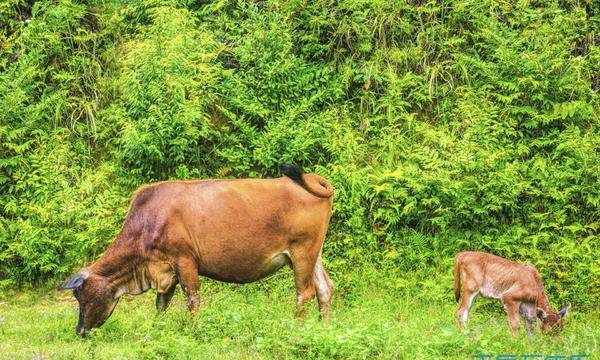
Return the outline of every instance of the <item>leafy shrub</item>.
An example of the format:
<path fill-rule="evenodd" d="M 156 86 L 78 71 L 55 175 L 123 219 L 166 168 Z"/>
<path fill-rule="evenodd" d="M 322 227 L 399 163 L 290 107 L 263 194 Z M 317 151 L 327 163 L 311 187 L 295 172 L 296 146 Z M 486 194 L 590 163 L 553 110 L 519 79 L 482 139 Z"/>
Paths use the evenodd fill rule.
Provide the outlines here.
<path fill-rule="evenodd" d="M 600 214 L 599 119 L 600 51 L 597 42 L 598 2 L 569 1 L 508 3 L 493 1 L 316 1 L 202 2 L 161 0 L 122 2 L 8 1 L 0 10 L 0 100 L 0 285 L 19 285 L 60 277 L 98 255 L 118 230 L 130 193 L 141 183 L 172 178 L 279 176 L 277 164 L 287 160 L 328 177 L 336 187 L 334 214 L 325 251 L 333 269 L 345 269 L 358 262 L 375 264 L 412 273 L 433 296 L 442 299 L 449 288 L 430 282 L 440 274 L 448 281 L 454 252 L 478 248 L 537 265 L 557 301 L 569 300 L 589 308 L 600 295 L 597 241 Z"/>

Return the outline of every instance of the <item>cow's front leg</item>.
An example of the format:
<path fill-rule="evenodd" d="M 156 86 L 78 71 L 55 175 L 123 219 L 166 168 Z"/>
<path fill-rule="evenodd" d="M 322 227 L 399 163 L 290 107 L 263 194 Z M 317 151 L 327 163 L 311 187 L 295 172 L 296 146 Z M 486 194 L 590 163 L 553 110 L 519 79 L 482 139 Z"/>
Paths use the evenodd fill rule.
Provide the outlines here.
<path fill-rule="evenodd" d="M 511 328 L 513 336 L 518 337 L 518 331 L 520 323 L 520 316 L 519 312 L 520 304 L 518 301 L 511 300 L 510 298 L 504 297 L 502 301 L 506 310 L 508 317 L 509 324 Z"/>
<path fill-rule="evenodd" d="M 530 339 L 533 335 L 533 325 L 535 320 L 529 319 L 530 318 L 525 318 L 525 326 L 527 333 L 527 334 Z"/>
<path fill-rule="evenodd" d="M 537 321 L 536 316 L 536 308 L 534 304 L 528 303 L 521 303 L 520 308 L 520 313 L 523 318 L 528 337 L 531 338 L 533 335 L 534 325 Z"/>
<path fill-rule="evenodd" d="M 177 273 L 179 281 L 186 295 L 188 308 L 194 315 L 198 313 L 199 301 L 198 293 L 199 287 L 199 277 L 197 264 L 193 259 L 187 258 L 180 258 L 177 262 Z"/>
<path fill-rule="evenodd" d="M 176 283 L 166 290 L 167 291 L 157 293 L 156 302 L 156 307 L 159 312 L 164 312 L 167 308 L 174 294 L 176 287 Z"/>

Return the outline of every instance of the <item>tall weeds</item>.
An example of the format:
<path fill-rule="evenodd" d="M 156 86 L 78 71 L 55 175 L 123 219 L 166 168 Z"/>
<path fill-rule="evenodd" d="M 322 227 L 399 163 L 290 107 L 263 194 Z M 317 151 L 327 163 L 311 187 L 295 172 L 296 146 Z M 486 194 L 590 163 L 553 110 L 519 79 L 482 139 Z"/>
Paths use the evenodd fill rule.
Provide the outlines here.
<path fill-rule="evenodd" d="M 24 285 L 57 278 L 97 256 L 118 230 L 132 190 L 141 183 L 173 178 L 278 176 L 277 163 L 289 160 L 326 176 L 336 185 L 335 212 L 325 250 L 333 266 L 341 270 L 357 261 L 380 262 L 422 277 L 449 270 L 454 252 L 464 249 L 481 249 L 537 265 L 557 301 L 569 300 L 588 308 L 600 297 L 600 270 L 597 246 L 600 214 L 599 105 L 600 51 L 598 45 L 599 6 L 597 1 L 502 2 L 498 1 L 313 1 L 206 2 L 176 1 L 89 2 L 9 0 L 0 12 L 0 286 Z"/>

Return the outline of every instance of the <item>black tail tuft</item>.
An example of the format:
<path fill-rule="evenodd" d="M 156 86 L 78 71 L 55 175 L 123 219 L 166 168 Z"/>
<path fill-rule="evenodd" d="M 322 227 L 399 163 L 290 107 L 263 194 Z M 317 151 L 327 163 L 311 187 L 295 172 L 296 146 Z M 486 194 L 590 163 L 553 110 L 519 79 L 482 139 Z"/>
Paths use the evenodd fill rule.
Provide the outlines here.
<path fill-rule="evenodd" d="M 284 175 L 285 175 L 294 181 L 299 184 L 304 184 L 304 181 L 302 177 L 303 173 L 303 171 L 299 166 L 291 164 L 285 163 L 284 163 L 280 165 L 280 169 Z"/>

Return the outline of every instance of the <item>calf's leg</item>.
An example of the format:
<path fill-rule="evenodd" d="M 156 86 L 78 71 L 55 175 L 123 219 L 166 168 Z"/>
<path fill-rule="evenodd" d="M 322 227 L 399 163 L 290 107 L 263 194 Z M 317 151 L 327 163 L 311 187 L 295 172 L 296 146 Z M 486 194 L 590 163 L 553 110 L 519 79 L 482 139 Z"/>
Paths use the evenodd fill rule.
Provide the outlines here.
<path fill-rule="evenodd" d="M 520 305 L 520 313 L 524 320 L 525 326 L 527 333 L 528 337 L 532 338 L 534 325 L 537 321 L 536 316 L 536 308 L 535 304 L 528 303 L 522 302 Z"/>
<path fill-rule="evenodd" d="M 530 318 L 525 318 L 525 326 L 527 333 L 528 337 L 530 337 L 531 338 L 533 334 L 533 325 L 535 320 L 529 319 Z"/>
<path fill-rule="evenodd" d="M 518 336 L 518 331 L 520 323 L 520 317 L 519 312 L 520 304 L 519 302 L 506 297 L 503 297 L 502 301 L 506 310 L 508 317 L 509 324 L 511 328 L 513 336 Z"/>
<path fill-rule="evenodd" d="M 474 299 L 478 294 L 476 291 L 467 289 L 464 283 L 461 292 L 461 298 L 459 306 L 456 313 L 460 329 L 465 329 L 468 319 L 468 315 Z"/>

